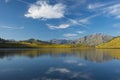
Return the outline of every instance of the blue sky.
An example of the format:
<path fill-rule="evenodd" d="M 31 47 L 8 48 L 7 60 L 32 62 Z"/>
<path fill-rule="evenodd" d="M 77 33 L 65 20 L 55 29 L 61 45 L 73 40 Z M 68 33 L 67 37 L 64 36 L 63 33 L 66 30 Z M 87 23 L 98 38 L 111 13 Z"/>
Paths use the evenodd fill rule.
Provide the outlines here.
<path fill-rule="evenodd" d="M 7 39 L 11 39 L 20 40 L 24 39 L 35 38 L 43 40 L 58 39 L 76 39 L 83 36 L 90 34 L 98 33 L 102 33 L 114 36 L 119 36 L 120 34 L 120 0 L 0 0 L 0 37 Z"/>

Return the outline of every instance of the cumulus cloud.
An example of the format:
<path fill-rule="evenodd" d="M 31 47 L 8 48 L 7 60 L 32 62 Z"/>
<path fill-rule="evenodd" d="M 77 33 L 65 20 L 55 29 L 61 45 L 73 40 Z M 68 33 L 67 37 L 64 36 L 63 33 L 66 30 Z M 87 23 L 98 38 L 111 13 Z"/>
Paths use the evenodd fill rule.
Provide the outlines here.
<path fill-rule="evenodd" d="M 41 0 L 38 1 L 34 4 L 30 5 L 29 9 L 28 10 L 28 11 L 24 16 L 29 18 L 30 17 L 34 19 L 47 19 L 60 18 L 64 17 L 65 9 L 66 6 L 60 3 L 53 5 L 51 5 L 44 1 L 39 1 Z"/>
<path fill-rule="evenodd" d="M 63 34 L 64 37 L 74 37 L 78 36 L 78 34 L 70 33 L 66 33 L 68 34 Z"/>
<path fill-rule="evenodd" d="M 69 27 L 71 26 L 68 24 L 61 24 L 57 26 L 52 25 L 48 24 L 46 25 L 51 29 L 65 29 Z"/>

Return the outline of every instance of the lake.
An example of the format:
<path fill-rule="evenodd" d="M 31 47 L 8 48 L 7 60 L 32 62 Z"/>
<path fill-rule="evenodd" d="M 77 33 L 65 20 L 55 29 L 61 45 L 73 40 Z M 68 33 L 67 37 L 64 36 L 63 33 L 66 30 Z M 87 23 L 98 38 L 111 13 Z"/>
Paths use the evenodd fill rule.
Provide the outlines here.
<path fill-rule="evenodd" d="M 120 80 L 120 50 L 118 49 L 95 49 L 88 50 L 72 49 L 31 49 L 0 49 L 0 80 Z"/>

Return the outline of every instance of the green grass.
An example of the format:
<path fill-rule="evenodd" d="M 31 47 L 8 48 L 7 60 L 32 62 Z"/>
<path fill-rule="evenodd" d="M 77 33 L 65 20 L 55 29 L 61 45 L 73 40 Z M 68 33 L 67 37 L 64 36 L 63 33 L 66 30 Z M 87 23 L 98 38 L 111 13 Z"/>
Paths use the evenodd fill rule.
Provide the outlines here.
<path fill-rule="evenodd" d="M 10 42 L 8 43 L 0 43 L 0 48 L 92 48 L 92 47 L 87 45 L 81 44 L 76 44 L 78 45 L 74 44 L 38 44 L 34 43 L 20 42 Z"/>
<path fill-rule="evenodd" d="M 103 48 L 107 49 L 105 48 L 112 49 L 120 49 L 120 36 L 118 37 L 116 37 L 109 41 L 103 44 L 96 46 L 96 48 L 102 48 L 105 49 Z"/>

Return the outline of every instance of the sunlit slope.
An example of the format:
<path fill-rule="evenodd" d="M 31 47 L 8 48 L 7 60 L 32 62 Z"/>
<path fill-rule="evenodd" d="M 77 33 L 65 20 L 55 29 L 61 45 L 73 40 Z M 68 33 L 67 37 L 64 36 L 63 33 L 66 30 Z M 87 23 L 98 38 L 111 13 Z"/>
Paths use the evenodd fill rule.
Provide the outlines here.
<path fill-rule="evenodd" d="M 80 49 L 89 48 L 94 48 L 92 47 L 87 45 L 81 44 L 77 45 L 67 44 L 51 44 L 45 43 L 41 44 L 43 43 L 39 44 L 41 43 L 37 44 L 39 43 L 35 43 L 21 42 L 9 42 L 5 43 L 0 43 L 0 48 L 82 48 Z"/>
<path fill-rule="evenodd" d="M 96 46 L 106 42 L 112 39 L 113 37 L 109 35 L 98 33 L 94 34 L 93 34 L 85 36 L 76 40 L 75 43 L 78 44 L 85 44 L 93 46 Z"/>
<path fill-rule="evenodd" d="M 24 42 L 9 42 L 7 43 L 0 43 L 0 48 L 33 48 L 38 46 L 36 44 L 32 44 Z"/>
<path fill-rule="evenodd" d="M 109 41 L 103 44 L 96 46 L 96 48 L 116 48 L 114 49 L 120 48 L 120 36 L 118 37 L 116 37 Z"/>

